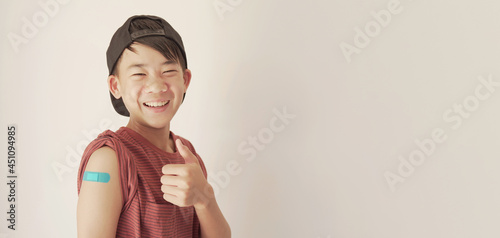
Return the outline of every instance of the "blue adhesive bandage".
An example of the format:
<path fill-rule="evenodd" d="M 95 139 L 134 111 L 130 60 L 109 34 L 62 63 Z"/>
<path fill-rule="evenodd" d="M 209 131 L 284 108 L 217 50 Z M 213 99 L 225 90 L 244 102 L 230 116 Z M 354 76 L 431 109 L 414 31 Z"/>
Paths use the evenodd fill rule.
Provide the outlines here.
<path fill-rule="evenodd" d="M 110 177 L 109 173 L 95 172 L 86 171 L 84 172 L 83 181 L 99 182 L 104 183 L 108 183 L 110 179 Z"/>

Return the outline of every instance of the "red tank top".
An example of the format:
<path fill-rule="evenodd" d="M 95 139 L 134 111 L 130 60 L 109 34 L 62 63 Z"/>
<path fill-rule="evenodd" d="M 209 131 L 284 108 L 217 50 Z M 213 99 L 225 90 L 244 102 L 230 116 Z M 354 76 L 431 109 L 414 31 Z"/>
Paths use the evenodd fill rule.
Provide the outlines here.
<path fill-rule="evenodd" d="M 179 207 L 164 200 L 161 185 L 162 167 L 166 164 L 181 164 L 185 163 L 179 152 L 169 153 L 158 148 L 138 133 L 127 127 L 122 127 L 115 132 L 108 130 L 102 133 L 88 145 L 83 155 L 78 174 L 77 186 L 79 194 L 85 168 L 92 153 L 103 146 L 108 146 L 116 152 L 118 159 L 123 204 L 115 237 L 201 237 L 200 225 L 194 207 Z M 189 141 L 170 132 L 174 141 L 178 138 L 196 155 L 206 178 L 207 174 L 204 164 L 192 145 Z"/>

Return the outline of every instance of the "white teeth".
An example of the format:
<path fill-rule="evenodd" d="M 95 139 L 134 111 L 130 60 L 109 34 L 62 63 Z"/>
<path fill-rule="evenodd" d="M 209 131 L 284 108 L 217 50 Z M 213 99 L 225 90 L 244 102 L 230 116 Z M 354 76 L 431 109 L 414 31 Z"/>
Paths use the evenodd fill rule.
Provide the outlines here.
<path fill-rule="evenodd" d="M 160 107 L 165 105 L 170 101 L 166 101 L 162 102 L 149 102 L 143 103 L 146 105 L 150 107 Z"/>

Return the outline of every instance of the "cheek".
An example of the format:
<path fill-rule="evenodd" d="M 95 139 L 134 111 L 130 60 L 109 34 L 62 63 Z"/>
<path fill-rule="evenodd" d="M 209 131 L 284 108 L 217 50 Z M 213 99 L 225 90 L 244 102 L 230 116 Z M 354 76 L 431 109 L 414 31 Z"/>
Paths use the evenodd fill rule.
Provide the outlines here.
<path fill-rule="evenodd" d="M 126 95 L 128 101 L 134 101 L 139 97 L 141 90 L 142 86 L 141 85 L 133 84 L 129 84 L 124 87 L 122 87 L 122 95 Z"/>
<path fill-rule="evenodd" d="M 176 84 L 172 86 L 171 89 L 173 92 L 178 93 L 182 91 L 182 85 L 178 84 Z"/>
<path fill-rule="evenodd" d="M 182 85 L 178 85 L 173 89 L 172 90 L 175 94 L 178 99 L 181 100 L 182 100 L 182 99 L 184 92 L 184 86 Z"/>
<path fill-rule="evenodd" d="M 176 81 L 169 84 L 169 87 L 170 91 L 171 91 L 177 95 L 177 94 L 182 93 L 183 93 L 184 87 L 184 85 L 178 80 L 176 80 Z"/>

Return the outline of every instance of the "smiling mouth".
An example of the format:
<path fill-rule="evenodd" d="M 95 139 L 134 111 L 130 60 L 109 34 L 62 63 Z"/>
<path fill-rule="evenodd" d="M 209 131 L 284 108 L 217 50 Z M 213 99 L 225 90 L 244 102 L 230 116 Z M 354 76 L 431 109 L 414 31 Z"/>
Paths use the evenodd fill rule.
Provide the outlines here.
<path fill-rule="evenodd" d="M 159 102 L 149 102 L 143 103 L 145 106 L 150 107 L 161 107 L 166 105 L 171 101 L 163 101 Z"/>

